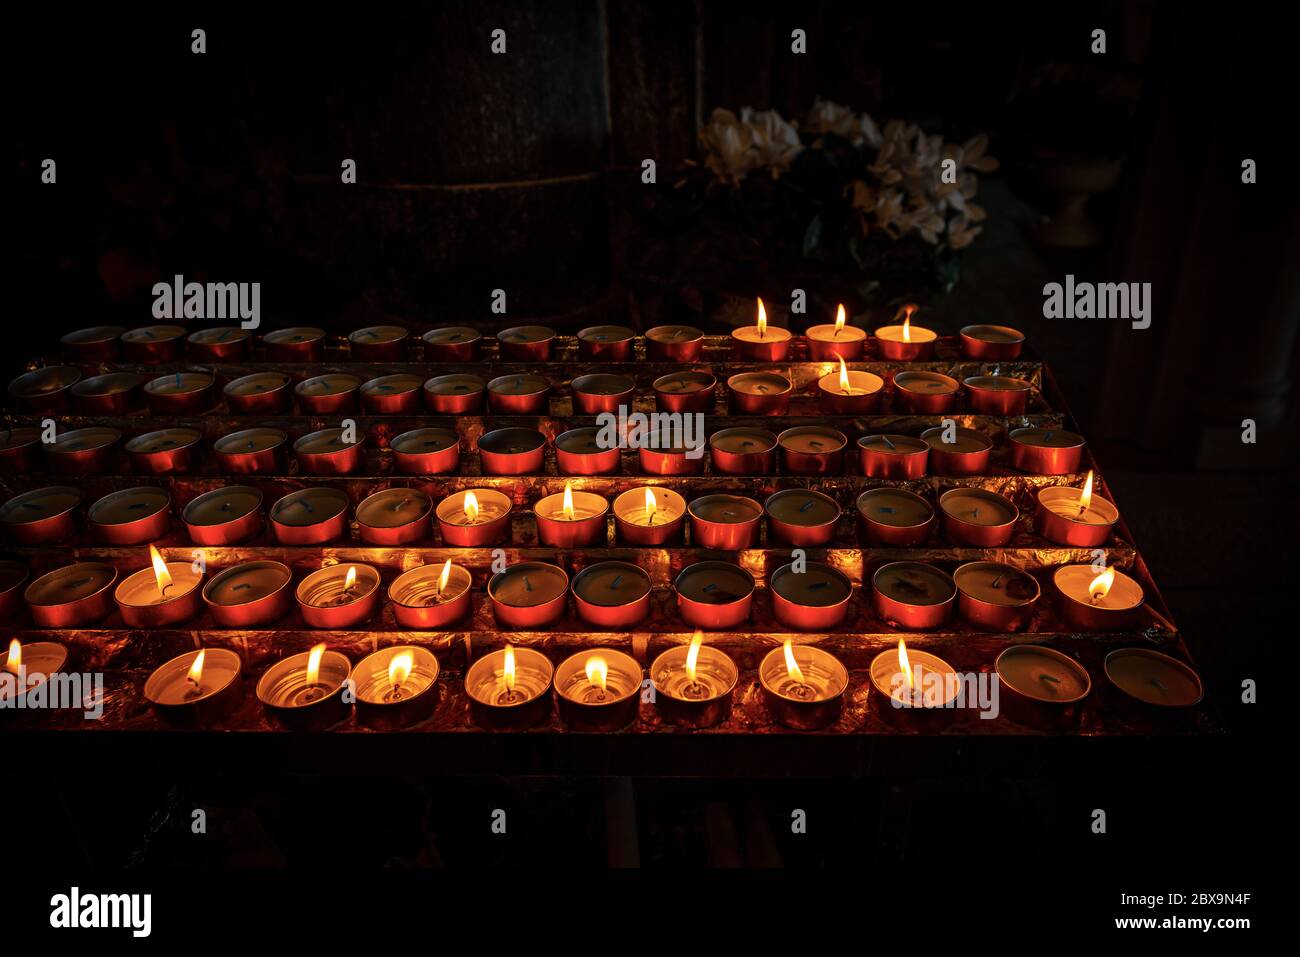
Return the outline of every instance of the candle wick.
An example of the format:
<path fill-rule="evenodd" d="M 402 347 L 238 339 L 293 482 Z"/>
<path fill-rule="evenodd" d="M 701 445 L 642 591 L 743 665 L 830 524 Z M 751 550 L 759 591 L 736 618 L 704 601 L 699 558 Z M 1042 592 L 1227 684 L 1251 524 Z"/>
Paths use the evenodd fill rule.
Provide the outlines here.
<path fill-rule="evenodd" d="M 1042 681 L 1054 684 L 1060 684 L 1060 679 L 1052 675 L 1044 673 L 1039 675 L 1039 679 Z"/>
<path fill-rule="evenodd" d="M 1054 431 L 1047 431 L 1043 436 L 1043 441 L 1045 444 L 1050 442 L 1054 435 Z"/>
<path fill-rule="evenodd" d="M 523 580 L 527 591 L 532 591 L 533 587 L 529 578 L 527 575 L 523 575 Z"/>
<path fill-rule="evenodd" d="M 648 518 L 647 525 L 652 525 L 655 519 L 657 513 L 655 510 L 651 510 L 648 514 Z"/>
<path fill-rule="evenodd" d="M 894 507 L 888 506 L 882 506 L 878 508 L 878 512 L 884 514 L 893 514 L 897 511 Z"/>
<path fill-rule="evenodd" d="M 896 450 L 896 446 L 888 436 L 882 436 L 881 438 L 887 447 L 891 450 Z"/>
<path fill-rule="evenodd" d="M 1159 690 L 1163 692 L 1168 692 L 1168 687 L 1155 676 L 1151 676 L 1149 679 L 1150 683 L 1156 687 Z"/>
<path fill-rule="evenodd" d="M 716 583 L 709 583 L 702 587 L 702 592 L 709 592 L 717 588 Z"/>
<path fill-rule="evenodd" d="M 806 511 L 811 508 L 814 504 L 814 499 L 809 499 L 800 506 L 798 510 L 801 513 Z"/>
<path fill-rule="evenodd" d="M 990 587 L 995 588 L 999 588 L 1002 577 L 1002 575 L 1000 574 L 991 582 Z"/>
<path fill-rule="evenodd" d="M 611 590 L 616 589 L 623 579 L 623 575 L 619 574 L 612 580 L 609 586 Z"/>

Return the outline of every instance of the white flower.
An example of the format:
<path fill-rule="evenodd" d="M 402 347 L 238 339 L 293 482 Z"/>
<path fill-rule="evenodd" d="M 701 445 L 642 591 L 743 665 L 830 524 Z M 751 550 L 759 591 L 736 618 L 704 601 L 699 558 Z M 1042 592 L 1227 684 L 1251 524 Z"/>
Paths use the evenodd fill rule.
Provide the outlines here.
<path fill-rule="evenodd" d="M 720 180 L 737 186 L 751 170 L 769 169 L 774 177 L 789 169 L 791 163 L 803 148 L 796 129 L 774 111 L 755 111 L 747 107 L 742 110 L 739 120 L 730 110 L 715 109 L 709 123 L 699 134 L 705 153 L 705 165 Z"/>
<path fill-rule="evenodd" d="M 857 147 L 865 143 L 875 148 L 881 145 L 882 137 L 878 128 L 870 116 L 866 114 L 857 114 L 847 107 L 817 98 L 809 112 L 804 128 L 813 133 L 833 133 L 847 139 Z"/>

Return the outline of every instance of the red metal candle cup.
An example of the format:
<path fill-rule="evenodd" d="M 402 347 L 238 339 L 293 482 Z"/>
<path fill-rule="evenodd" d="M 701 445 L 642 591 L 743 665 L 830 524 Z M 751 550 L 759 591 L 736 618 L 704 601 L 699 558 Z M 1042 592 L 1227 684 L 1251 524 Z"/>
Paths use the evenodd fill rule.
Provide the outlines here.
<path fill-rule="evenodd" d="M 607 412 L 617 412 L 621 406 L 630 408 L 635 389 L 635 381 L 627 376 L 599 373 L 580 376 L 572 380 L 571 384 L 575 414 L 594 415 Z"/>
<path fill-rule="evenodd" d="M 363 658 L 353 670 L 351 680 L 355 689 L 356 718 L 359 724 L 379 730 L 395 730 L 419 724 L 432 716 L 440 697 L 440 667 L 435 655 L 426 648 L 412 645 L 399 645 L 383 648 Z M 410 661 L 404 676 L 395 683 L 393 671 L 401 655 Z"/>
<path fill-rule="evenodd" d="M 629 655 L 607 648 L 597 648 L 579 652 L 565 660 L 555 669 L 554 687 L 558 713 L 567 726 L 573 730 L 586 732 L 615 731 L 625 727 L 637 718 L 643 677 L 640 664 Z M 590 679 L 590 661 L 597 658 L 604 663 L 602 689 L 597 689 Z"/>
<path fill-rule="evenodd" d="M 380 575 L 376 569 L 366 564 L 344 564 L 340 563 L 323 567 L 305 577 L 297 586 L 295 596 L 303 622 L 308 628 L 325 629 L 348 629 L 367 621 L 376 614 L 383 602 Z M 347 587 L 347 578 L 351 570 L 355 570 L 355 578 L 351 587 Z"/>
<path fill-rule="evenodd" d="M 439 502 L 435 510 L 442 540 L 445 545 L 459 547 L 483 547 L 500 544 L 510 539 L 512 503 L 509 497 L 498 491 L 480 488 L 461 491 L 448 496 Z M 472 522 L 469 516 L 472 512 L 474 516 Z M 472 506 L 469 498 L 473 495 Z"/>
<path fill-rule="evenodd" d="M 793 338 L 790 332 L 784 328 L 768 325 L 763 338 L 755 338 L 757 326 L 749 326 L 734 330 L 730 334 L 733 360 L 744 362 L 779 362 L 787 359 Z"/>
<path fill-rule="evenodd" d="M 85 496 L 81 489 L 67 486 L 46 486 L 21 493 L 9 499 L 0 509 L 0 523 L 7 538 L 20 545 L 45 545 L 72 538 L 77 532 L 76 514 Z"/>
<path fill-rule="evenodd" d="M 122 334 L 120 338 L 124 358 L 129 362 L 156 363 L 174 361 L 181 358 L 187 330 L 183 327 L 174 325 L 156 325 L 132 329 Z"/>
<path fill-rule="evenodd" d="M 894 547 L 913 547 L 923 544 L 929 536 L 935 520 L 935 510 L 927 500 L 918 494 L 900 488 L 876 488 L 866 490 L 857 498 L 856 507 L 862 529 L 868 543 L 875 546 Z"/>
<path fill-rule="evenodd" d="M 343 438 L 343 428 L 329 428 L 310 433 L 299 438 L 293 443 L 293 452 L 302 473 L 312 475 L 345 475 L 357 471 L 364 463 L 364 437 L 358 436 L 354 442 L 348 443 Z"/>
<path fill-rule="evenodd" d="M 49 470 L 56 475 L 86 476 L 103 472 L 113 465 L 117 458 L 117 444 L 121 438 L 121 433 L 109 427 L 96 426 L 62 433 L 56 436 L 54 442 L 43 445 Z"/>
<path fill-rule="evenodd" d="M 868 477 L 894 479 L 918 479 L 926 475 L 930 449 L 928 444 L 915 437 L 891 434 L 861 436 L 857 442 L 859 453 L 859 462 L 862 473 Z"/>
<path fill-rule="evenodd" d="M 90 529 L 99 541 L 112 545 L 137 545 L 156 541 L 163 537 L 171 526 L 171 495 L 166 489 L 154 486 L 142 486 L 116 491 L 104 496 L 91 505 L 88 511 L 88 522 Z"/>
<path fill-rule="evenodd" d="M 1022 351 L 1025 339 L 1024 334 L 1010 327 L 997 325 L 979 324 L 963 327 L 960 331 L 960 338 L 964 355 L 968 358 L 980 360 L 1004 360 L 1018 358 Z"/>
<path fill-rule="evenodd" d="M 938 501 L 944 535 L 952 544 L 980 547 L 994 547 L 1006 545 L 1011 541 L 1019 515 L 1018 509 L 1012 501 L 997 493 L 979 488 L 953 488 L 943 493 Z M 981 510 L 995 518 L 993 525 L 979 521 Z"/>
<path fill-rule="evenodd" d="M 749 619 L 755 587 L 753 576 L 740 566 L 720 561 L 705 561 L 686 566 L 673 582 L 678 610 L 684 622 L 696 628 L 715 630 L 723 630 L 738 627 Z"/>
<path fill-rule="evenodd" d="M 895 562 L 882 565 L 872 576 L 873 609 L 879 619 L 899 629 L 923 631 L 938 628 L 949 619 L 956 596 L 956 587 L 950 575 L 933 566 L 919 562 Z"/>
<path fill-rule="evenodd" d="M 633 360 L 634 333 L 632 329 L 615 325 L 592 326 L 579 331 L 577 336 L 580 359 L 608 362 L 624 362 Z"/>
<path fill-rule="evenodd" d="M 499 628 L 525 631 L 552 625 L 563 618 L 567 606 L 568 576 L 560 567 L 544 562 L 532 561 L 513 565 L 489 578 L 486 591 L 491 602 L 495 620 Z"/>
<path fill-rule="evenodd" d="M 801 426 L 786 430 L 778 436 L 782 465 L 787 473 L 799 475 L 835 475 L 843 472 L 843 452 L 848 440 L 839 430 L 821 426 Z"/>
<path fill-rule="evenodd" d="M 1204 690 L 1201 678 L 1190 666 L 1176 658 L 1145 647 L 1117 648 L 1107 654 L 1103 665 L 1108 687 L 1119 695 L 1125 703 L 1149 718 L 1162 713 L 1170 718 L 1183 715 L 1203 699 Z"/>
<path fill-rule="evenodd" d="M 23 608 L 23 594 L 30 578 L 30 570 L 25 564 L 15 561 L 0 561 L 0 622 L 10 622 Z"/>
<path fill-rule="evenodd" d="M 406 545 L 429 538 L 431 534 L 432 501 L 427 495 L 415 488 L 394 487 L 375 492 L 362 501 L 356 508 L 358 531 L 362 542 L 368 545 L 387 547 Z"/>
<path fill-rule="evenodd" d="M 1062 486 L 1051 486 L 1040 489 L 1037 494 L 1033 521 L 1035 532 L 1055 544 L 1084 548 L 1103 546 L 1110 538 L 1119 516 L 1116 507 L 1110 502 L 1094 493 L 1087 511 L 1080 511 L 1077 506 L 1083 490 Z"/>
<path fill-rule="evenodd" d="M 702 331 L 694 327 L 681 325 L 665 325 L 651 328 L 645 333 L 647 357 L 650 361 L 665 361 L 688 362 L 697 360 L 703 348 L 704 335 Z"/>
<path fill-rule="evenodd" d="M 1070 474 L 1079 471 L 1085 440 L 1080 436 L 1068 431 L 1038 428 L 1023 428 L 1010 431 L 1008 438 L 1014 467 L 1023 471 L 1045 475 Z"/>
<path fill-rule="evenodd" d="M 807 562 L 804 572 L 795 572 L 793 564 L 785 564 L 772 573 L 769 584 L 774 614 L 778 622 L 788 627 L 805 631 L 827 631 L 840 625 L 847 616 L 852 595 L 852 584 L 844 574 L 831 566 L 815 562 Z"/>
<path fill-rule="evenodd" d="M 660 654 L 652 663 L 649 673 L 655 689 L 654 703 L 657 712 L 668 721 L 685 727 L 700 728 L 715 726 L 728 719 L 732 712 L 734 692 L 739 676 L 739 669 L 733 660 L 719 649 L 708 645 L 700 646 L 693 683 L 685 666 L 689 652 L 689 645 L 677 645 Z"/>
<path fill-rule="evenodd" d="M 507 361 L 540 362 L 549 361 L 556 334 L 554 330 L 548 327 L 537 325 L 527 325 L 505 329 L 497 335 L 500 358 Z"/>
<path fill-rule="evenodd" d="M 95 562 L 67 565 L 49 572 L 33 581 L 23 594 L 34 622 L 39 628 L 56 629 L 84 627 L 101 620 L 109 615 L 116 606 L 113 599 L 114 589 L 118 574 L 114 566 L 104 563 Z"/>
<path fill-rule="evenodd" d="M 355 331 L 348 336 L 351 353 L 355 361 L 366 362 L 385 362 L 400 361 L 404 356 L 409 333 L 403 326 L 370 326 Z"/>
<path fill-rule="evenodd" d="M 827 545 L 833 541 L 841 512 L 839 504 L 831 497 L 817 491 L 796 488 L 776 492 L 766 500 L 764 507 L 768 520 L 769 534 L 772 539 L 797 547 L 815 547 Z"/>
<path fill-rule="evenodd" d="M 494 378 L 487 383 L 488 406 L 492 412 L 500 414 L 523 415 L 545 414 L 549 406 L 548 397 L 550 389 L 549 379 L 541 375 L 529 373 L 517 373 Z"/>
<path fill-rule="evenodd" d="M 462 415 L 481 411 L 485 402 L 486 384 L 480 377 L 466 373 L 454 373 L 431 378 L 424 383 L 424 402 L 429 411 L 439 414 Z"/>
<path fill-rule="evenodd" d="M 768 415 L 785 415 L 788 411 L 793 388 L 789 379 L 780 374 L 772 372 L 746 372 L 731 376 L 727 381 L 730 408 L 733 414 Z"/>
<path fill-rule="evenodd" d="M 448 428 L 424 428 L 401 433 L 390 440 L 389 447 L 393 456 L 394 471 L 403 474 L 433 475 L 457 472 L 460 459 L 460 445 L 458 433 Z"/>
<path fill-rule="evenodd" d="M 567 518 L 563 509 L 564 492 L 545 496 L 536 503 L 533 510 L 536 521 L 539 545 L 564 548 L 604 545 L 607 539 L 606 532 L 609 503 L 603 496 L 591 492 L 572 490 L 572 500 L 575 518 Z"/>
<path fill-rule="evenodd" d="M 302 380 L 294 388 L 294 393 L 303 414 L 328 415 L 355 411 L 358 404 L 358 394 L 362 381 L 357 377 L 341 373 L 331 373 Z"/>
<path fill-rule="evenodd" d="M 613 503 L 617 541 L 625 545 L 642 546 L 661 546 L 681 541 L 687 511 L 685 499 L 670 489 L 662 487 L 634 487 L 620 494 Z M 653 508 L 649 507 L 646 494 L 648 488 L 654 500 Z"/>
<path fill-rule="evenodd" d="M 818 379 L 819 408 L 825 415 L 853 415 L 874 413 L 880 410 L 884 394 L 884 379 L 870 372 L 849 370 L 847 374 L 849 381 L 849 391 L 844 391 L 839 372 L 833 372 Z"/>
<path fill-rule="evenodd" d="M 1045 646 L 1029 644 L 1016 644 L 1004 649 L 995 660 L 995 670 L 1001 691 L 1000 704 L 1003 713 L 1022 723 L 1047 729 L 1063 727 L 1077 721 L 1081 703 L 1091 691 L 1091 678 L 1086 668 L 1069 656 Z M 1043 681 L 1044 674 L 1056 681 Z"/>
<path fill-rule="evenodd" d="M 646 475 L 667 476 L 674 476 L 698 474 L 704 470 L 704 451 L 702 447 L 688 448 L 681 447 L 655 448 L 644 445 L 638 449 L 638 459 L 640 471 Z"/>
<path fill-rule="evenodd" d="M 228 383 L 223 389 L 223 395 L 232 414 L 277 414 L 290 412 L 293 401 L 293 378 L 286 373 L 275 371 L 264 371 L 237 378 Z"/>
<path fill-rule="evenodd" d="M 294 605 L 291 569 L 278 561 L 261 560 L 248 562 L 225 569 L 209 580 L 202 590 L 202 598 L 215 621 L 225 628 L 250 628 L 278 621 L 289 613 Z"/>
<path fill-rule="evenodd" d="M 948 431 L 943 427 L 933 427 L 922 432 L 920 438 L 930 446 L 929 465 L 931 473 L 939 475 L 975 475 L 987 472 L 993 443 L 981 432 L 974 429 L 954 428 L 952 432 L 953 443 L 944 441 Z"/>
<path fill-rule="evenodd" d="M 144 696 L 161 722 L 170 727 L 191 729 L 218 726 L 237 704 L 242 693 L 242 663 L 238 653 L 227 649 L 209 647 L 185 653 L 168 661 L 151 673 L 143 687 Z M 200 655 L 203 655 L 202 676 L 198 685 L 190 680 L 190 673 Z"/>
<path fill-rule="evenodd" d="M 547 441 L 545 435 L 532 429 L 522 428 L 505 428 L 484 433 L 477 442 L 482 472 L 486 475 L 514 475 L 537 474 L 543 471 Z"/>
<path fill-rule="evenodd" d="M 202 606 L 201 597 L 202 573 L 195 572 L 190 561 L 165 563 L 172 582 L 160 590 L 156 570 L 152 565 L 139 570 L 120 581 L 113 594 L 124 624 L 131 628 L 151 629 L 175 626 L 189 621 L 199 614 Z"/>
<path fill-rule="evenodd" d="M 258 488 L 237 485 L 218 488 L 195 497 L 182 510 L 182 518 L 193 544 L 211 546 L 230 545 L 245 541 L 261 531 L 263 494 Z"/>
<path fill-rule="evenodd" d="M 341 490 L 325 486 L 303 488 L 283 496 L 274 503 L 268 513 L 273 533 L 278 545 L 319 545 L 341 538 L 348 529 L 347 513 L 349 502 L 348 495 Z"/>
<path fill-rule="evenodd" d="M 767 430 L 745 427 L 735 427 L 714 432 L 709 439 L 710 456 L 714 473 L 735 475 L 767 475 L 772 472 L 776 455 L 777 435 Z"/>
<path fill-rule="evenodd" d="M 891 325 L 875 329 L 875 339 L 878 352 L 882 359 L 888 361 L 928 361 L 933 359 L 938 336 L 931 330 L 917 326 L 908 326 L 910 339 L 904 340 L 903 335 L 904 325 Z"/>
<path fill-rule="evenodd" d="M 138 435 L 127 441 L 125 451 L 133 472 L 140 474 L 179 474 L 191 471 L 198 465 L 202 455 L 202 434 L 196 429 L 173 427 Z"/>
<path fill-rule="evenodd" d="M 351 668 L 348 658 L 339 652 L 325 650 L 320 658 L 318 681 L 313 687 L 305 682 L 311 651 L 292 655 L 274 664 L 262 675 L 256 686 L 256 694 L 266 713 L 280 726 L 297 731 L 320 731 L 330 728 L 347 718 L 351 710 L 350 697 L 344 697 L 343 690 L 348 684 Z"/>
<path fill-rule="evenodd" d="M 435 564 L 414 567 L 405 572 L 392 582 L 388 591 L 389 603 L 393 610 L 395 619 L 401 627 L 416 630 L 443 630 L 467 618 L 472 610 L 471 575 L 464 567 L 453 564 L 445 588 L 439 588 L 439 581 L 443 565 Z"/>
<path fill-rule="evenodd" d="M 141 376 L 131 373 L 116 372 L 103 374 L 80 380 L 70 390 L 74 406 L 79 413 L 87 415 L 123 415 L 134 411 L 143 405 L 143 388 L 144 380 Z"/>
<path fill-rule="evenodd" d="M 412 414 L 420 411 L 422 401 L 421 397 L 424 384 L 420 376 L 406 374 L 395 374 L 371 379 L 360 386 L 359 393 L 362 409 L 365 413 L 374 415 L 387 414 Z"/>
<path fill-rule="evenodd" d="M 621 450 L 616 446 L 609 448 L 602 447 L 599 441 L 600 429 L 593 427 L 585 427 L 567 431 L 557 436 L 554 443 L 558 471 L 563 475 L 583 476 L 613 474 L 619 471 L 621 463 Z"/>
<path fill-rule="evenodd" d="M 469 699 L 471 715 L 478 726 L 494 730 L 521 730 L 537 725 L 550 717 L 552 704 L 550 692 L 553 668 L 546 656 L 532 649 L 510 648 L 516 663 L 514 686 L 509 689 L 505 682 L 505 649 L 490 653 L 474 662 L 465 673 L 465 690 Z"/>
<path fill-rule="evenodd" d="M 805 334 L 809 358 L 813 361 L 834 361 L 843 358 L 846 362 L 860 360 L 864 354 L 867 336 L 865 331 L 855 326 L 847 325 L 837 331 L 835 324 L 821 324 L 808 328 Z"/>
<path fill-rule="evenodd" d="M 1032 384 L 1022 379 L 1003 376 L 988 375 L 968 377 L 963 382 L 968 393 L 971 411 L 977 414 L 994 415 L 1020 415 L 1025 413 L 1032 390 Z"/>
<path fill-rule="evenodd" d="M 725 494 L 712 494 L 695 499 L 687 505 L 692 542 L 696 547 L 735 550 L 755 547 L 759 539 L 763 506 L 750 498 Z"/>
<path fill-rule="evenodd" d="M 213 456 L 222 474 L 271 474 L 282 473 L 286 470 L 288 435 L 281 430 L 269 428 L 255 428 L 231 433 L 216 440 L 212 448 Z"/>
<path fill-rule="evenodd" d="M 478 359 L 479 347 L 482 338 L 479 332 L 471 327 L 459 326 L 433 328 L 422 336 L 425 360 L 436 362 L 470 362 Z"/>
<path fill-rule="evenodd" d="M 15 428 L 0 430 L 0 471 L 9 474 L 22 474 L 34 471 L 39 467 L 41 447 L 41 433 L 39 429 L 26 427 Z"/>
<path fill-rule="evenodd" d="M 324 358 L 326 334 L 324 330 L 313 327 L 292 327 L 272 331 L 265 334 L 262 340 L 268 360 L 278 362 L 312 363 L 320 361 Z"/>
<path fill-rule="evenodd" d="M 192 358 L 205 362 L 226 362 L 237 361 L 243 358 L 247 350 L 251 336 L 250 332 L 242 328 L 234 327 L 214 327 L 193 332 L 186 338 L 187 350 Z"/>
<path fill-rule="evenodd" d="M 893 379 L 896 401 L 901 410 L 915 414 L 938 414 L 950 412 L 955 408 L 960 385 L 955 379 L 937 372 L 906 371 L 897 373 Z"/>
<path fill-rule="evenodd" d="M 683 371 L 668 374 L 655 379 L 652 385 L 655 396 L 657 410 L 663 412 L 690 412 L 707 413 L 713 411 L 716 401 L 716 377 L 706 371 Z"/>
<path fill-rule="evenodd" d="M 1052 580 L 1056 592 L 1058 609 L 1067 623 L 1073 627 L 1086 631 L 1119 631 L 1135 626 L 1140 618 L 1145 596 L 1141 585 L 1132 578 L 1113 568 L 1105 570 L 1113 577 L 1109 588 L 1104 594 L 1093 592 L 1093 582 L 1100 577 L 1091 565 L 1062 565 L 1054 571 Z"/>
<path fill-rule="evenodd" d="M 791 652 L 811 693 L 798 696 L 791 694 L 793 679 L 789 672 L 784 646 L 773 649 L 761 661 L 758 670 L 763 699 L 769 713 L 778 724 L 797 730 L 816 730 L 834 723 L 840 719 L 849 677 L 844 665 L 827 652 L 810 645 L 792 645 Z"/>
<path fill-rule="evenodd" d="M 650 609 L 651 584 L 648 575 L 640 566 L 624 562 L 606 561 L 588 566 L 574 576 L 570 584 L 577 613 L 582 621 L 599 629 L 619 629 L 630 628 L 638 624 L 648 616 Z"/>
<path fill-rule="evenodd" d="M 82 361 L 91 362 L 106 362 L 115 360 L 119 353 L 119 341 L 126 329 L 116 326 L 98 326 L 79 330 L 63 335 L 59 340 L 67 351 Z"/>
<path fill-rule="evenodd" d="M 1041 592 L 1038 582 L 1032 575 L 1005 563 L 977 561 L 964 564 L 956 569 L 953 576 L 958 592 L 958 611 L 965 619 L 978 627 L 997 632 L 1014 632 L 1024 630 L 1030 623 Z"/>
<path fill-rule="evenodd" d="M 155 378 L 144 385 L 145 399 L 150 411 L 156 415 L 185 415 L 201 413 L 211 409 L 215 401 L 215 377 L 209 373 L 193 372 L 178 372 Z"/>
<path fill-rule="evenodd" d="M 81 378 L 81 370 L 71 366 L 47 366 L 21 375 L 11 381 L 8 387 L 9 394 L 24 410 L 35 413 L 58 413 L 67 411 L 71 405 L 71 389 Z"/>

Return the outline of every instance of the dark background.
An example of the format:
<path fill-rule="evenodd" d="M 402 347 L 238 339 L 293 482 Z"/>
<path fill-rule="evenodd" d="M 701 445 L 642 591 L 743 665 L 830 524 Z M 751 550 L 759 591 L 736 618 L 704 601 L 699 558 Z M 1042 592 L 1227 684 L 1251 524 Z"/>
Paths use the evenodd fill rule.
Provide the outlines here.
<path fill-rule="evenodd" d="M 752 295 L 777 277 L 729 273 L 713 289 L 681 288 L 639 215 L 697 150 L 696 132 L 714 108 L 769 107 L 802 118 L 816 95 L 885 118 L 904 117 L 956 141 L 985 130 L 1003 167 L 980 187 L 990 220 L 963 260 L 963 280 L 926 323 L 950 334 L 966 321 L 1002 321 L 1023 328 L 1060 380 L 1221 710 L 1228 735 L 1199 745 L 1183 774 L 1143 773 L 1156 742 L 1131 742 L 1105 779 L 1027 765 L 1023 778 L 805 783 L 638 782 L 643 862 L 842 864 L 850 861 L 923 861 L 951 832 L 1014 825 L 1100 869 L 1158 859 L 1238 887 L 1252 880 L 1246 861 L 1265 839 L 1277 711 L 1240 704 L 1240 681 L 1254 677 L 1267 704 L 1289 697 L 1279 652 L 1291 638 L 1296 517 L 1296 340 L 1300 325 L 1300 192 L 1287 142 L 1296 86 L 1281 24 L 1260 13 L 1148 2 L 1003 5 L 577 1 L 452 3 L 278 17 L 261 8 L 254 14 L 14 14 L 7 51 L 11 242 L 6 353 L 12 366 L 47 351 L 60 332 L 98 323 L 144 325 L 157 278 L 262 282 L 264 325 L 303 322 L 345 331 L 379 319 L 410 324 L 544 322 L 571 331 L 605 318 L 645 326 L 667 318 L 710 323 L 699 307 L 715 291 Z M 194 797 L 163 768 L 141 769 L 94 803 L 65 841 L 73 858 L 98 865 L 314 862 L 305 822 L 341 806 L 388 814 L 392 864 L 561 859 L 598 864 L 616 855 L 598 816 L 607 785 L 595 780 L 443 782 L 418 776 L 376 793 L 374 780 L 338 784 L 326 809 L 303 782 L 230 781 L 228 828 L 196 854 L 166 810 Z M 1153 283 L 1154 325 L 1042 319 L 1042 285 L 1065 277 Z M 1103 238 L 1086 250 L 1035 245 L 1031 227 L 1062 202 L 1046 172 L 1063 160 L 1119 172 L 1087 207 Z M 435 822 L 467 815 L 504 793 L 540 824 L 532 840 L 493 845 Z M 1079 817 L 1095 806 L 1120 808 L 1127 850 L 1095 849 Z M 773 840 L 794 801 L 841 822 L 832 836 Z M 509 291 L 509 322 L 488 313 L 490 289 Z M 491 29 L 507 30 L 508 56 L 489 53 Z M 339 183 L 342 158 L 357 160 L 359 185 Z M 1258 445 L 1238 442 L 1243 417 L 1258 421 Z M 43 158 L 58 160 L 58 185 L 38 182 Z M 792 28 L 808 31 L 808 54 L 790 54 Z M 1107 29 L 1108 54 L 1090 54 L 1091 30 Z M 190 54 L 192 28 L 207 29 L 207 54 Z M 1241 184 L 1241 159 L 1257 160 L 1259 183 Z M 657 160 L 659 184 L 640 183 L 642 159 Z M 1111 760 L 1093 750 L 1081 767 Z"/>

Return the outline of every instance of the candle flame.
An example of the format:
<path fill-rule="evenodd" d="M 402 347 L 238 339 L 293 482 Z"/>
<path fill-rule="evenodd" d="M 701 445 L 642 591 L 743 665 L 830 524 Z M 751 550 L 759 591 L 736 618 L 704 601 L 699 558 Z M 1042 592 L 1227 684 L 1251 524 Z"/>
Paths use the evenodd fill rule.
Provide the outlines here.
<path fill-rule="evenodd" d="M 648 517 L 652 517 L 657 509 L 657 501 L 650 486 L 645 488 L 645 508 Z"/>
<path fill-rule="evenodd" d="M 150 558 L 159 593 L 162 594 L 173 582 L 165 561 L 155 547 L 150 543 L 149 548 Z"/>
<path fill-rule="evenodd" d="M 837 334 L 844 329 L 846 322 L 846 311 L 843 304 L 838 304 L 837 315 L 835 323 L 835 333 Z"/>
<path fill-rule="evenodd" d="M 480 513 L 480 506 L 477 498 L 473 491 L 467 491 L 465 495 L 463 508 L 466 517 L 469 522 L 473 522 L 477 520 Z"/>
<path fill-rule="evenodd" d="M 1093 601 L 1095 601 L 1105 598 L 1113 585 L 1115 574 L 1113 569 L 1108 568 L 1093 579 L 1089 586 L 1089 593 Z"/>
<path fill-rule="evenodd" d="M 356 566 L 349 566 L 345 579 L 344 590 L 347 591 L 353 588 L 357 579 Z"/>
<path fill-rule="evenodd" d="M 188 679 L 196 685 L 200 684 L 203 672 L 203 668 L 205 659 L 206 649 L 201 649 L 195 658 L 188 673 Z"/>
<path fill-rule="evenodd" d="M 902 340 L 905 342 L 911 342 L 910 329 L 910 311 L 905 315 L 902 327 Z"/>
<path fill-rule="evenodd" d="M 321 643 L 310 649 L 306 673 L 306 682 L 308 686 L 318 684 L 321 660 L 326 649 L 325 643 Z"/>
<path fill-rule="evenodd" d="M 22 665 L 21 643 L 15 638 L 11 640 L 9 648 L 8 656 L 6 660 L 6 670 L 18 675 Z"/>
<path fill-rule="evenodd" d="M 451 558 L 446 560 L 438 580 L 438 592 L 441 594 L 446 588 L 450 577 L 452 565 Z"/>
<path fill-rule="evenodd" d="M 394 655 L 390 662 L 388 673 L 390 683 L 393 689 L 398 689 L 408 678 L 413 668 L 414 662 L 413 652 L 407 651 Z"/>
<path fill-rule="evenodd" d="M 794 653 L 792 640 L 787 638 L 784 642 L 784 656 L 788 674 L 791 679 L 800 684 L 804 684 L 805 680 L 801 670 L 796 661 Z"/>
<path fill-rule="evenodd" d="M 608 665 L 604 658 L 599 656 L 592 656 L 586 661 L 585 672 L 589 682 L 598 688 L 603 692 L 607 690 Z"/>
<path fill-rule="evenodd" d="M 845 393 L 849 393 L 851 387 L 847 367 L 842 356 L 839 359 L 840 368 L 839 383 L 841 391 Z"/>
<path fill-rule="evenodd" d="M 1083 490 L 1080 496 L 1079 503 L 1080 511 L 1086 511 L 1090 505 L 1092 496 L 1094 480 L 1093 471 L 1089 470 Z"/>
<path fill-rule="evenodd" d="M 767 318 L 765 308 L 761 296 L 757 301 L 757 326 L 760 338 L 765 336 L 767 327 Z"/>
<path fill-rule="evenodd" d="M 900 637 L 898 655 L 901 672 L 905 675 L 909 691 L 914 688 L 914 679 L 904 640 Z"/>
<path fill-rule="evenodd" d="M 505 686 L 508 691 L 513 691 L 515 687 L 516 677 L 516 671 L 515 656 L 513 646 L 507 643 L 504 652 L 504 660 L 503 675 Z"/>
<path fill-rule="evenodd" d="M 689 681 L 693 685 L 696 681 L 697 665 L 699 655 L 703 640 L 703 631 L 697 628 L 690 643 L 686 657 L 685 666 Z"/>
<path fill-rule="evenodd" d="M 563 498 L 563 513 L 566 520 L 574 520 L 575 514 L 572 487 L 571 482 L 566 482 Z"/>

